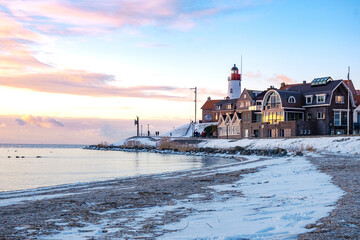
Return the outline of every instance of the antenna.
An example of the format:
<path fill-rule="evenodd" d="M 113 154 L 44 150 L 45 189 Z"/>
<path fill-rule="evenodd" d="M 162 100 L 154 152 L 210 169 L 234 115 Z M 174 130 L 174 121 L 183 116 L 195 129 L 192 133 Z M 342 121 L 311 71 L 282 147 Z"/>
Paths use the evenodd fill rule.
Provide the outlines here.
<path fill-rule="evenodd" d="M 348 66 L 348 71 L 347 80 L 350 80 L 350 66 Z"/>
<path fill-rule="evenodd" d="M 241 56 L 241 79 L 242 77 L 242 54 Z"/>

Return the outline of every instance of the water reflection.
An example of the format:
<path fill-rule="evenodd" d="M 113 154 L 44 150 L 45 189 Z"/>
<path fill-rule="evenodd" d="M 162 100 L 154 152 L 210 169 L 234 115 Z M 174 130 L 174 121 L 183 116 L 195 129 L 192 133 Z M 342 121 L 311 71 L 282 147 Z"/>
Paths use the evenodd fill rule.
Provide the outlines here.
<path fill-rule="evenodd" d="M 23 146 L 4 146 L 0 148 L 0 191 L 7 191 L 33 188 L 63 184 L 94 181 L 147 174 L 163 173 L 164 172 L 206 167 L 234 162 L 234 160 L 194 156 L 160 154 L 141 152 L 137 153 L 125 152 L 84 150 L 80 148 L 66 147 L 48 147 L 41 146 L 37 148 L 33 146 L 29 147 Z"/>

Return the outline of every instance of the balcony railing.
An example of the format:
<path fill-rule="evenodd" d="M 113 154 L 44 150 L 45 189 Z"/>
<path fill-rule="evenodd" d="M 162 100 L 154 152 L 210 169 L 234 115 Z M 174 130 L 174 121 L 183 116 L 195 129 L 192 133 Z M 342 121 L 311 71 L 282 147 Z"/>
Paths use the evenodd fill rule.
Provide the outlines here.
<path fill-rule="evenodd" d="M 253 105 L 255 106 L 251 106 L 248 108 L 250 111 L 255 110 L 261 110 L 261 105 Z"/>

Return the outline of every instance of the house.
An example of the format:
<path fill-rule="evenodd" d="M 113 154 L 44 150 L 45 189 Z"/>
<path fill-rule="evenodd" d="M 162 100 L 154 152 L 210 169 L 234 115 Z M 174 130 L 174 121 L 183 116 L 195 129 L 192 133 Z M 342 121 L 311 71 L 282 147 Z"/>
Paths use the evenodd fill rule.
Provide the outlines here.
<path fill-rule="evenodd" d="M 216 122 L 218 121 L 218 119 L 215 115 L 215 106 L 219 101 L 223 101 L 221 100 L 212 100 L 209 96 L 206 102 L 205 102 L 201 108 L 202 110 L 202 121 L 203 123 Z"/>
<path fill-rule="evenodd" d="M 353 115 L 353 111 L 356 107 L 354 99 L 355 87 L 353 91 L 345 80 L 334 80 L 330 77 L 325 77 L 321 78 L 315 78 L 312 82 L 308 83 L 295 84 L 287 85 L 283 83 L 279 89 L 272 87 L 263 92 L 244 89 L 239 98 L 234 106 L 234 101 L 229 99 L 221 101 L 216 104 L 219 118 L 218 124 L 219 132 L 219 138 L 229 137 L 234 138 L 261 137 L 283 137 L 317 135 L 334 135 L 352 133 L 355 126 L 352 122 L 360 123 L 360 119 L 356 119 Z M 359 118 L 360 108 L 355 112 Z"/>

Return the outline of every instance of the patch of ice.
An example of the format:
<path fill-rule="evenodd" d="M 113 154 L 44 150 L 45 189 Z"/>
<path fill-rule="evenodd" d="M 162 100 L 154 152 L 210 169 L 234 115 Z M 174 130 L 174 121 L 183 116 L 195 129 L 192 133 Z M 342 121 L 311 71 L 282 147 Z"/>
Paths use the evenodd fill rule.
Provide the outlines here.
<path fill-rule="evenodd" d="M 318 172 L 315 167 L 303 158 L 294 158 L 290 159 L 278 158 L 271 161 L 262 161 L 268 166 L 255 173 L 245 175 L 243 179 L 231 185 L 222 185 L 214 187 L 217 191 L 235 190 L 241 192 L 246 196 L 231 198 L 226 201 L 222 201 L 198 204 L 190 205 L 201 213 L 183 219 L 179 222 L 165 226 L 164 228 L 178 231 L 164 235 L 162 239 L 237 239 L 241 238 L 260 239 L 296 238 L 298 234 L 308 231 L 303 227 L 310 223 L 314 223 L 318 219 L 325 216 L 333 209 L 333 205 L 339 197 L 343 194 L 342 190 L 332 184 L 328 175 Z M 187 202 L 182 202 L 181 207 L 188 207 Z"/>

